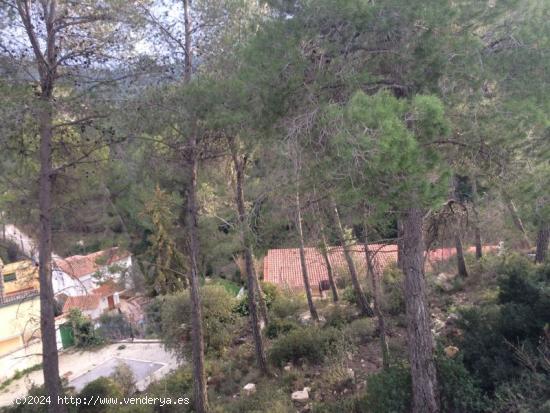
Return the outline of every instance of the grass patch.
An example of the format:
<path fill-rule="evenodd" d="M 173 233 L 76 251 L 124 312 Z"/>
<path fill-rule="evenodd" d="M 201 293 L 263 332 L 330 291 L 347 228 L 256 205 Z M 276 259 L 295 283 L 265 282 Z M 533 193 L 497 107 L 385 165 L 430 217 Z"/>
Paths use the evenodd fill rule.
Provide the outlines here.
<path fill-rule="evenodd" d="M 40 364 L 37 364 L 22 370 L 16 370 L 13 376 L 10 378 L 0 383 L 0 391 L 4 390 L 6 388 L 12 383 L 17 380 L 23 377 L 32 372 L 42 369 L 42 363 L 38 363 Z"/>

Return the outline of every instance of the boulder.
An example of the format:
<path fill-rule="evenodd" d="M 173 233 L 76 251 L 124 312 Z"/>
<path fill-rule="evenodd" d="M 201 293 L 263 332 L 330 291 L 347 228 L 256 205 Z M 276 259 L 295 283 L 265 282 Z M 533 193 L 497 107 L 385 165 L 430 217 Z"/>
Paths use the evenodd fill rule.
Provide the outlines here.
<path fill-rule="evenodd" d="M 283 369 L 285 370 L 283 371 L 287 371 L 287 372 L 292 370 L 292 365 L 293 364 L 289 363 L 285 365 Z"/>
<path fill-rule="evenodd" d="M 452 358 L 454 358 L 459 351 L 459 350 L 457 347 L 453 346 L 449 346 L 445 347 L 444 351 L 447 357 Z"/>
<path fill-rule="evenodd" d="M 434 282 L 437 287 L 446 292 L 451 292 L 454 287 L 453 282 L 457 276 L 456 274 L 443 273 L 439 273 L 441 274 L 437 275 Z"/>
<path fill-rule="evenodd" d="M 243 393 L 248 396 L 255 393 L 256 391 L 256 385 L 253 383 L 247 383 L 243 388 Z"/>
<path fill-rule="evenodd" d="M 308 387 L 304 387 L 304 389 L 302 390 L 296 391 L 292 393 L 291 397 L 292 401 L 299 402 L 305 402 L 309 400 L 309 391 L 312 390 Z"/>

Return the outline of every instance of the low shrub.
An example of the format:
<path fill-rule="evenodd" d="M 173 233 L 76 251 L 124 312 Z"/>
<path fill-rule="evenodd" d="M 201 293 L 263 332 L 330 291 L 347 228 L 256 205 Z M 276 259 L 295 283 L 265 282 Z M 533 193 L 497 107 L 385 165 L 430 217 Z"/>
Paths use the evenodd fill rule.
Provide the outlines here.
<path fill-rule="evenodd" d="M 410 413 L 412 396 L 410 371 L 408 367 L 403 365 L 396 365 L 368 377 L 367 391 L 364 397 L 362 397 L 358 403 L 360 407 L 361 411 L 376 413 Z"/>
<path fill-rule="evenodd" d="M 73 328 L 76 347 L 83 348 L 89 348 L 101 344 L 103 341 L 100 335 L 96 334 L 92 321 L 87 317 L 77 308 L 72 308 L 69 313 L 68 319 Z"/>
<path fill-rule="evenodd" d="M 105 398 L 109 397 L 122 398 L 123 394 L 122 390 L 118 384 L 111 379 L 105 377 L 101 377 L 89 383 L 80 391 L 78 395 L 81 399 L 92 400 L 95 398 Z M 107 404 L 100 406 L 89 405 L 91 406 L 84 405 L 80 406 L 79 411 L 84 412 L 92 412 L 97 413 L 104 412 L 108 412 L 111 406 Z"/>
<path fill-rule="evenodd" d="M 357 344 L 364 344 L 370 342 L 376 334 L 377 330 L 376 321 L 374 318 L 361 318 L 351 322 L 345 329 L 345 335 L 352 343 Z"/>
<path fill-rule="evenodd" d="M 354 316 L 352 312 L 348 306 L 336 305 L 330 307 L 324 312 L 324 316 L 326 321 L 325 326 L 330 327 L 341 328 L 345 326 L 351 322 Z"/>
<path fill-rule="evenodd" d="M 273 344 L 269 354 L 270 361 L 277 366 L 282 366 L 288 362 L 299 363 L 305 361 L 312 363 L 317 363 L 323 360 L 326 355 L 338 351 L 338 342 L 341 338 L 341 334 L 336 328 L 329 328 L 321 329 L 317 327 L 311 326 L 292 330 L 287 334 L 278 338 Z"/>
<path fill-rule="evenodd" d="M 395 266 L 391 266 L 384 271 L 382 279 L 382 297 L 381 307 L 383 312 L 394 316 L 405 313 L 405 303 L 403 287 L 403 273 Z"/>
<path fill-rule="evenodd" d="M 132 370 L 127 364 L 123 362 L 119 362 L 116 367 L 112 375 L 110 376 L 113 381 L 119 385 L 122 392 L 124 396 L 131 396 L 136 390 L 136 380 Z"/>
<path fill-rule="evenodd" d="M 266 329 L 266 336 L 271 339 L 277 338 L 279 336 L 285 334 L 294 329 L 299 327 L 297 323 L 291 320 L 285 319 L 272 318 L 269 323 Z"/>
<path fill-rule="evenodd" d="M 273 315 L 282 319 L 297 316 L 301 309 L 306 306 L 306 302 L 304 297 L 299 295 L 291 294 L 281 294 L 271 303 L 271 311 Z"/>
<path fill-rule="evenodd" d="M 206 285 L 201 288 L 203 330 L 206 350 L 217 352 L 223 351 L 231 341 L 232 333 L 234 298 L 226 289 L 218 285 Z M 167 347 L 176 351 L 181 356 L 188 352 L 191 333 L 191 300 L 187 290 L 177 294 L 166 296 L 162 306 L 162 338 Z"/>

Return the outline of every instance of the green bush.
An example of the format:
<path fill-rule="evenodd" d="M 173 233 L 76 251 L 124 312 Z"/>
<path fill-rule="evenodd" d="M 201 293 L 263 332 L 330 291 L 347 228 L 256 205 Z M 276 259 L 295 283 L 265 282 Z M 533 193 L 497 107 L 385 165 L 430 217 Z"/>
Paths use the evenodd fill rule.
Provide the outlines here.
<path fill-rule="evenodd" d="M 345 329 L 345 335 L 352 343 L 357 344 L 362 344 L 370 342 L 376 334 L 376 320 L 372 318 L 361 318 L 351 322 Z"/>
<path fill-rule="evenodd" d="M 348 286 L 343 290 L 342 295 L 342 299 L 348 303 L 354 305 L 358 303 L 356 292 L 353 286 Z"/>
<path fill-rule="evenodd" d="M 376 413 L 406 413 L 410 412 L 412 396 L 410 370 L 407 366 L 396 365 L 373 375 L 369 376 L 367 386 L 367 394 L 358 402 L 362 411 Z"/>
<path fill-rule="evenodd" d="M 277 317 L 282 319 L 284 318 L 297 316 L 301 309 L 305 307 L 306 303 L 304 297 L 296 295 L 288 294 L 281 294 L 276 297 L 271 306 L 271 311 L 273 315 Z"/>
<path fill-rule="evenodd" d="M 341 328 L 345 326 L 350 323 L 354 316 L 352 312 L 348 306 L 336 305 L 330 307 L 325 311 L 324 316 L 326 321 L 325 326 L 330 327 Z"/>
<path fill-rule="evenodd" d="M 104 398 L 109 397 L 122 398 L 123 394 L 122 390 L 117 383 L 115 383 L 112 379 L 101 377 L 87 384 L 80 392 L 78 396 L 83 399 L 90 400 L 96 397 Z M 82 405 L 78 410 L 82 412 L 92 412 L 96 413 L 109 411 L 110 405 L 94 406 L 88 406 Z"/>
<path fill-rule="evenodd" d="M 382 292 L 383 290 L 381 306 L 383 312 L 394 316 L 405 313 L 405 303 L 403 287 L 403 273 L 395 266 L 391 266 L 384 271 L 382 279 Z"/>
<path fill-rule="evenodd" d="M 145 325 L 144 326 L 144 332 L 146 336 L 150 336 L 159 337 L 162 332 L 162 307 L 164 300 L 164 296 L 160 297 L 156 297 L 145 307 L 144 316 Z"/>
<path fill-rule="evenodd" d="M 266 329 L 266 336 L 271 339 L 277 338 L 279 336 L 285 334 L 294 329 L 299 327 L 297 323 L 288 319 L 284 319 L 272 318 L 269 323 Z"/>
<path fill-rule="evenodd" d="M 265 302 L 268 309 L 272 306 L 274 301 L 276 300 L 279 295 L 277 288 L 274 284 L 266 283 L 261 282 L 262 291 Z M 248 316 L 250 313 L 248 303 L 248 294 L 244 294 L 242 298 L 235 304 L 233 308 L 233 312 L 241 316 Z"/>
<path fill-rule="evenodd" d="M 325 357 L 329 353 L 333 354 L 338 351 L 338 343 L 342 335 L 336 328 L 329 328 L 321 329 L 317 327 L 311 326 L 304 328 L 296 329 L 292 330 L 287 334 L 278 338 L 273 344 L 269 354 L 270 361 L 277 366 L 281 366 L 288 362 L 299 363 L 305 361 L 313 363 L 321 362 Z"/>
<path fill-rule="evenodd" d="M 68 318 L 73 328 L 76 347 L 87 348 L 99 345 L 103 342 L 102 338 L 95 331 L 92 321 L 87 317 L 77 308 L 74 308 L 70 310 Z"/>
<path fill-rule="evenodd" d="M 231 327 L 234 320 L 233 308 L 235 300 L 233 296 L 224 288 L 218 285 L 206 285 L 201 288 L 202 315 L 204 339 L 207 350 L 219 352 L 229 345 L 232 335 Z M 162 339 L 167 347 L 175 350 L 181 357 L 189 351 L 188 344 L 191 338 L 191 301 L 188 290 L 177 294 L 166 296 L 162 308 Z"/>

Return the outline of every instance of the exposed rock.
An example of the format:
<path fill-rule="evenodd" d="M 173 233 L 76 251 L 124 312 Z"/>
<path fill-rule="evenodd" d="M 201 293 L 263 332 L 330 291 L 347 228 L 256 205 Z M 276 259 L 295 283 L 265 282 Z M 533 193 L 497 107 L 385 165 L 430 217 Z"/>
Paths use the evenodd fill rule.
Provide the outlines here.
<path fill-rule="evenodd" d="M 445 323 L 439 319 L 437 318 L 436 317 L 433 321 L 433 327 L 436 332 L 438 332 L 442 330 L 445 326 Z"/>
<path fill-rule="evenodd" d="M 293 364 L 289 363 L 285 365 L 283 369 L 288 372 L 289 371 L 293 370 L 292 369 L 292 365 Z"/>
<path fill-rule="evenodd" d="M 449 325 L 455 325 L 457 321 L 458 321 L 460 317 L 455 313 L 450 313 L 447 318 L 446 320 L 446 324 Z"/>
<path fill-rule="evenodd" d="M 310 399 L 309 398 L 309 391 L 312 390 L 308 387 L 304 387 L 304 389 L 300 391 L 296 391 L 292 393 L 291 397 L 292 401 L 299 402 L 305 402 Z"/>
<path fill-rule="evenodd" d="M 253 383 L 247 383 L 243 388 L 243 393 L 248 396 L 255 393 L 256 391 L 256 385 Z"/>
<path fill-rule="evenodd" d="M 454 287 L 453 282 L 457 275 L 455 274 L 444 273 L 440 273 L 440 274 L 436 276 L 435 281 L 434 280 L 435 285 L 444 291 L 447 292 L 451 291 Z"/>
<path fill-rule="evenodd" d="M 444 351 L 447 357 L 452 358 L 454 358 L 459 351 L 459 350 L 457 347 L 453 346 L 449 346 L 445 347 Z"/>

